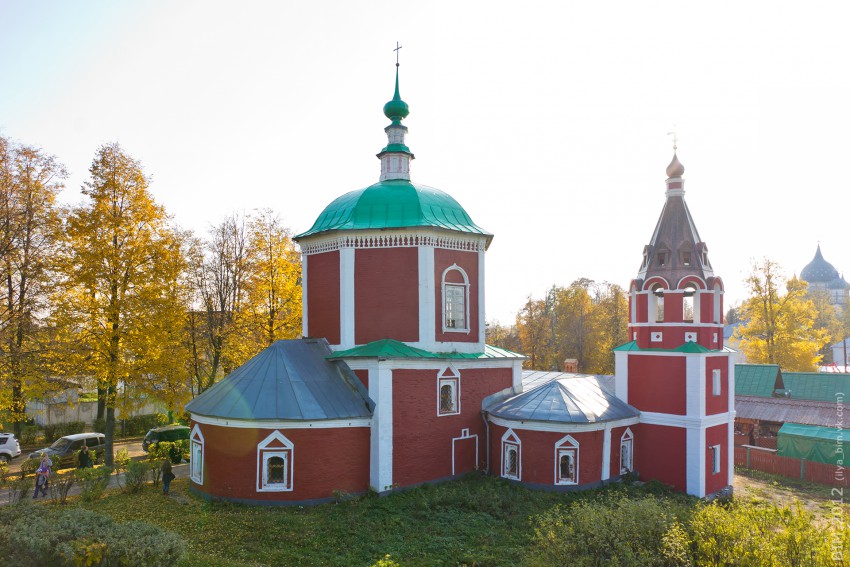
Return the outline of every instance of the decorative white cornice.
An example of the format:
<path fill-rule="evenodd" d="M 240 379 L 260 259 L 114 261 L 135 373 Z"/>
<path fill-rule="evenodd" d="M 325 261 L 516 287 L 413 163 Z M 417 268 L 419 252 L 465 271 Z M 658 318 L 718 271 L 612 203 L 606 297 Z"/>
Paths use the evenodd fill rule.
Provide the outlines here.
<path fill-rule="evenodd" d="M 627 426 L 636 424 L 641 421 L 639 417 L 632 417 L 618 420 L 590 423 L 576 423 L 550 422 L 523 420 L 509 420 L 489 415 L 486 417 L 490 422 L 496 425 L 520 431 L 525 430 L 547 432 L 578 433 L 604 430 L 608 428 Z"/>
<path fill-rule="evenodd" d="M 301 252 L 306 255 L 333 251 L 345 248 L 365 249 L 378 248 L 395 248 L 428 246 L 445 249 L 477 252 L 486 250 L 487 237 L 483 235 L 471 235 L 463 237 L 452 235 L 441 234 L 434 231 L 409 231 L 405 230 L 391 231 L 382 230 L 373 232 L 365 231 L 350 232 L 345 234 L 338 234 L 312 239 L 304 239 L 300 242 Z"/>
<path fill-rule="evenodd" d="M 192 413 L 191 418 L 195 423 L 242 429 L 317 429 L 359 427 L 371 427 L 371 418 L 360 418 L 304 421 L 286 420 L 241 420 L 229 418 L 228 419 L 201 415 Z"/>
<path fill-rule="evenodd" d="M 729 412 L 709 415 L 702 418 L 690 417 L 679 415 L 641 411 L 640 422 L 644 424 L 678 427 L 693 429 L 708 428 L 718 425 L 730 423 L 734 419 L 734 415 L 730 416 Z"/>

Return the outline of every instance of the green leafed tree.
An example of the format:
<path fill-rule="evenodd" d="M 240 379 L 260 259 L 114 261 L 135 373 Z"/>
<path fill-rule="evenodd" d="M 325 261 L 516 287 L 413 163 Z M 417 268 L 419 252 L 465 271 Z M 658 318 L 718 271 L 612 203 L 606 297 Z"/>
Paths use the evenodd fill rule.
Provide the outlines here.
<path fill-rule="evenodd" d="M 26 418 L 25 407 L 29 395 L 41 395 L 47 389 L 45 355 L 47 337 L 40 319 L 46 311 L 52 279 L 52 268 L 59 228 L 59 216 L 56 200 L 66 174 L 64 167 L 53 157 L 36 148 L 20 145 L 0 136 L 0 279 L 0 300 L 0 382 L 3 390 L 0 394 L 0 404 L 8 420 L 14 423 L 16 433 L 20 438 L 22 421 Z"/>
<path fill-rule="evenodd" d="M 767 258 L 758 263 L 753 263 L 751 275 L 744 280 L 750 294 L 741 307 L 742 320 L 747 321 L 736 331 L 743 352 L 749 362 L 759 364 L 778 364 L 784 371 L 815 371 L 821 358 L 820 352 L 830 338 L 826 330 L 816 328 L 817 309 L 807 293 L 807 284 L 795 276 L 786 280 L 778 264 Z"/>
<path fill-rule="evenodd" d="M 174 360 L 184 320 L 181 316 L 183 299 L 177 287 L 184 265 L 180 234 L 171 228 L 164 208 L 155 202 L 149 191 L 149 182 L 140 165 L 115 142 L 98 148 L 90 170 L 90 179 L 83 188 L 84 202 L 71 210 L 67 219 L 64 253 L 62 257 L 63 278 L 56 294 L 55 328 L 63 347 L 66 372 L 93 376 L 97 381 L 99 397 L 99 416 L 105 418 L 106 464 L 112 465 L 116 408 L 129 401 L 119 394 L 119 385 L 125 392 L 151 390 L 154 382 L 169 379 L 175 381 L 171 386 L 176 389 L 185 378 L 180 371 L 170 371 L 178 361 Z"/>

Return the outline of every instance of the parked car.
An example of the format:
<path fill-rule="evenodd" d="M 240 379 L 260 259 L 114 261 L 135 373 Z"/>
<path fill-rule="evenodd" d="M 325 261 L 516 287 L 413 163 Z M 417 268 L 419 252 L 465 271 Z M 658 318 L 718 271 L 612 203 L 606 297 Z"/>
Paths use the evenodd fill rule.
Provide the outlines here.
<path fill-rule="evenodd" d="M 51 446 L 30 453 L 29 458 L 34 459 L 40 459 L 44 453 L 48 454 L 56 469 L 71 467 L 76 465 L 77 454 L 85 443 L 89 447 L 89 451 L 94 462 L 103 455 L 105 447 L 105 436 L 101 433 L 81 433 L 64 436 L 58 439 Z"/>
<path fill-rule="evenodd" d="M 190 437 L 190 429 L 188 426 L 176 425 L 170 425 L 155 428 L 148 431 L 142 443 L 143 450 L 148 451 L 152 444 L 164 441 L 173 442 L 181 440 L 188 440 Z"/>
<path fill-rule="evenodd" d="M 0 433 L 0 462 L 7 463 L 12 459 L 21 454 L 20 444 L 13 434 L 9 433 Z"/>

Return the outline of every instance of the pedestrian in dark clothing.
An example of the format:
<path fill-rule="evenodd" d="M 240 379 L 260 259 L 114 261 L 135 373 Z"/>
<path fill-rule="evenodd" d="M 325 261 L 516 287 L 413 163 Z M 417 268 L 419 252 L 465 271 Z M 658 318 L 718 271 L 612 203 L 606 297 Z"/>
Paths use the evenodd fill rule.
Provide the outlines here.
<path fill-rule="evenodd" d="M 166 458 L 163 463 L 162 466 L 163 494 L 168 496 L 170 489 L 170 483 L 175 477 L 172 471 L 172 465 L 170 459 Z"/>
<path fill-rule="evenodd" d="M 89 468 L 93 467 L 92 458 L 87 446 L 84 444 L 78 454 L 78 468 Z"/>

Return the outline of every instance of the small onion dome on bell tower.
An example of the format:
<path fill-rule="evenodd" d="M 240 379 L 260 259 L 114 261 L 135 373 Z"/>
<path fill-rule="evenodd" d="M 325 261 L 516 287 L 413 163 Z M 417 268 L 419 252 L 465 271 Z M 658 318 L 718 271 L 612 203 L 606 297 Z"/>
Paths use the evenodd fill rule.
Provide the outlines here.
<path fill-rule="evenodd" d="M 410 181 L 410 160 L 414 159 L 414 155 L 405 144 L 405 136 L 407 132 L 407 127 L 401 124 L 401 120 L 408 116 L 409 112 L 408 104 L 401 99 L 399 92 L 399 65 L 397 61 L 396 66 L 396 76 L 394 96 L 383 108 L 384 115 L 391 120 L 391 124 L 385 128 L 388 139 L 388 143 L 377 156 L 381 161 L 381 168 L 380 181 L 401 179 Z"/>
<path fill-rule="evenodd" d="M 667 166 L 666 171 L 668 178 L 680 178 L 683 176 L 685 169 L 684 167 L 678 159 L 678 158 L 676 153 L 674 149 L 674 155 L 669 165 Z"/>

